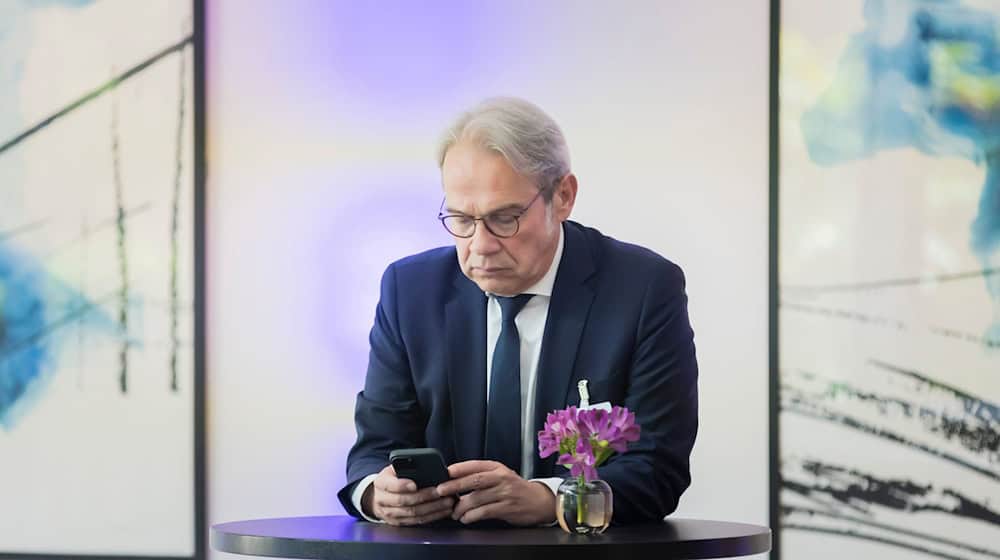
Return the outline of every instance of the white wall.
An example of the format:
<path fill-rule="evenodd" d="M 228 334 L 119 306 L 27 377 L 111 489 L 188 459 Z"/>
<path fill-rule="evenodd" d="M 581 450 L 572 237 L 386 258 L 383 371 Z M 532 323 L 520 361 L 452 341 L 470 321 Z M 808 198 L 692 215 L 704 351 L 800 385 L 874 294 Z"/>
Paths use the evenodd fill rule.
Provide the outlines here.
<path fill-rule="evenodd" d="M 435 3 L 208 0 L 208 397 L 209 519 L 212 523 L 249 518 L 342 513 L 334 495 L 344 480 L 344 456 L 353 438 L 353 402 L 363 380 L 367 342 L 380 272 L 392 259 L 448 241 L 434 219 L 440 197 L 433 152 L 436 137 L 454 113 L 489 93 L 515 93 L 539 103 L 563 125 L 582 186 L 574 218 L 618 238 L 648 246 L 680 264 L 686 272 L 701 369 L 701 428 L 693 459 L 694 482 L 676 515 L 767 524 L 767 168 L 768 2 L 594 1 Z"/>

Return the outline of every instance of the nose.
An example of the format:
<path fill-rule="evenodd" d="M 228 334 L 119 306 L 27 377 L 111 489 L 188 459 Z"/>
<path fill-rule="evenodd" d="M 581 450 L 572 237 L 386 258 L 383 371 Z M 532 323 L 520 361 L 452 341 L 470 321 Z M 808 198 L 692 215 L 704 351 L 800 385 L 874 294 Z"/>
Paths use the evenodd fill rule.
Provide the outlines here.
<path fill-rule="evenodd" d="M 470 251 L 475 254 L 482 255 L 491 255 L 501 250 L 501 244 L 498 238 L 494 235 L 480 222 L 476 228 L 473 236 L 470 241 Z"/>

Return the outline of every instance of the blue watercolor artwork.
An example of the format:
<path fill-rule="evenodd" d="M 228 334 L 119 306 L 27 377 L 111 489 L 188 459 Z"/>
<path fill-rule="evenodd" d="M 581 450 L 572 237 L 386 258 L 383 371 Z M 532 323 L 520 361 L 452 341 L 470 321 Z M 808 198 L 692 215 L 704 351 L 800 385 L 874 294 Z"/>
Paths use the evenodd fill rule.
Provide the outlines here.
<path fill-rule="evenodd" d="M 198 82 L 195 20 L 202 17 L 200 3 L 181 0 L 0 0 L 0 465 L 0 528 L 0 551 L 0 556 L 119 557 L 195 557 L 198 480 L 196 436 L 202 428 L 194 400 L 200 385 L 196 310 L 200 212 L 196 168 L 199 137 L 196 128 Z M 156 523 L 134 515 L 156 503 Z"/>
<path fill-rule="evenodd" d="M 782 1 L 779 117 L 782 121 L 780 169 L 779 404 L 778 534 L 783 556 L 908 558 L 915 554 L 945 558 L 999 558 L 1000 510 L 996 492 L 1000 471 L 1000 279 L 1000 0 L 856 0 L 835 5 L 821 0 Z"/>
<path fill-rule="evenodd" d="M 898 1 L 869 0 L 864 7 L 865 29 L 851 37 L 840 59 L 834 80 L 818 100 L 801 118 L 801 129 L 810 158 L 817 164 L 828 166 L 874 156 L 879 151 L 910 147 L 932 157 L 963 157 L 986 167 L 985 178 L 979 198 L 977 215 L 970 225 L 970 248 L 982 264 L 986 287 L 995 305 L 994 322 L 984 339 L 1000 342 L 1000 157 L 1000 39 L 997 14 L 968 6 L 957 0 L 920 0 Z"/>
<path fill-rule="evenodd" d="M 119 393 L 127 396 L 136 380 L 132 373 L 166 368 L 168 394 L 178 394 L 189 375 L 190 336 L 185 337 L 193 308 L 189 276 L 192 253 L 191 143 L 191 66 L 188 53 L 192 46 L 190 6 L 163 2 L 155 6 L 175 19 L 169 42 L 137 46 L 132 54 L 102 45 L 103 41 L 123 40 L 124 35 L 87 33 L 86 28 L 108 24 L 95 0 L 53 0 L 0 4 L 0 82 L 8 84 L 0 92 L 0 200 L 0 430 L 12 430 L 50 386 L 51 378 L 70 368 L 78 372 L 94 367 L 114 379 Z M 79 18 L 83 30 L 74 52 L 80 61 L 75 74 L 28 72 L 32 64 L 54 63 L 43 56 L 50 27 L 41 22 Z M 89 363 L 82 364 L 80 352 L 60 362 L 67 333 L 72 333 L 78 346 L 89 348 Z M 60 92 L 33 106 L 39 88 Z M 94 122 L 101 122 L 107 142 L 95 142 Z M 120 10 L 135 10 L 137 18 L 143 7 L 122 1 Z M 107 53 L 122 57 L 120 62 L 103 62 Z M 169 167 L 157 168 L 148 161 L 173 162 Z M 100 335 L 99 349 L 87 338 Z M 132 167 L 139 161 L 148 162 L 140 171 Z M 149 114 L 147 105 L 159 109 Z"/>
<path fill-rule="evenodd" d="M 56 366 L 57 350 L 64 338 L 68 325 L 114 334 L 114 325 L 96 304 L 48 274 L 32 258 L 16 254 L 0 240 L 0 428 L 11 430 L 20 418 L 40 396 Z"/>
<path fill-rule="evenodd" d="M 29 391 L 38 388 L 43 380 L 43 373 L 50 366 L 49 341 L 44 335 L 45 325 L 45 303 L 39 287 L 40 282 L 36 275 L 23 269 L 17 259 L 0 245 L 0 426 L 9 429 L 13 425 L 15 407 L 28 399 Z"/>

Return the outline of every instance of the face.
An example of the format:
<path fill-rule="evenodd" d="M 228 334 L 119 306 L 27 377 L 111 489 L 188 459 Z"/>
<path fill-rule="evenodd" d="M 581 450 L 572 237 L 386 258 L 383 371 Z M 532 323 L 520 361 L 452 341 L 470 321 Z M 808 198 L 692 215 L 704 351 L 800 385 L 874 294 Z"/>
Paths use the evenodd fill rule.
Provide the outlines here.
<path fill-rule="evenodd" d="M 458 258 L 464 274 L 485 291 L 502 296 L 515 296 L 541 279 L 550 267 L 558 244 L 560 224 L 568 218 L 572 209 L 577 189 L 575 176 L 568 174 L 556 187 L 551 203 L 539 197 L 519 219 L 519 229 L 513 237 L 505 238 L 494 236 L 481 222 L 477 223 L 474 235 L 469 238 L 455 238 Z M 517 213 L 523 210 L 539 192 L 534 181 L 518 174 L 501 155 L 468 142 L 460 142 L 449 148 L 442 166 L 442 178 L 445 194 L 445 213 L 480 217 L 496 212 Z"/>

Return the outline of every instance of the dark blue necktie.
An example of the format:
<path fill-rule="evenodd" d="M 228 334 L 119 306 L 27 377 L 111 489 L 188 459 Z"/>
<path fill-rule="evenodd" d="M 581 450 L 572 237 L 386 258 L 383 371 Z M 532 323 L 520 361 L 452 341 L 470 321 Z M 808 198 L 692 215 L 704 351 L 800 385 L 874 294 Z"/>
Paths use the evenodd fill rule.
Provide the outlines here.
<path fill-rule="evenodd" d="M 533 294 L 523 294 L 513 297 L 496 297 L 502 312 L 502 327 L 494 352 L 491 366 L 485 452 L 486 458 L 500 462 L 516 472 L 520 473 L 521 461 L 521 393 L 520 370 L 520 338 L 514 321 L 516 316 L 531 298 Z"/>

